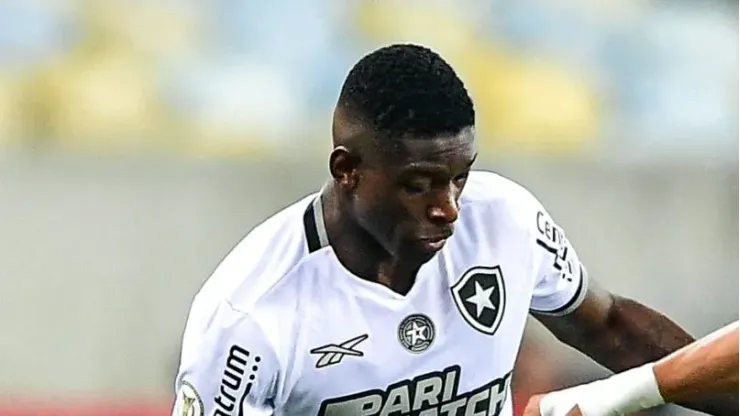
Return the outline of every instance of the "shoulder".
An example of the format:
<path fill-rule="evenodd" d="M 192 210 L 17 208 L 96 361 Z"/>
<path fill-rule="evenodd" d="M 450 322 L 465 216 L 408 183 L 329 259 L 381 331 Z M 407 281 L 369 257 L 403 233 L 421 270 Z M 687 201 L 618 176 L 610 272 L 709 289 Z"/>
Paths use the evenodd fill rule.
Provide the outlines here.
<path fill-rule="evenodd" d="M 288 276 L 311 256 L 307 248 L 303 219 L 305 211 L 315 196 L 309 195 L 272 216 L 249 232 L 223 259 L 193 299 L 189 321 L 200 319 L 206 321 L 221 305 L 226 304 L 235 311 L 253 316 L 255 307 L 266 296 L 279 287 Z"/>
<path fill-rule="evenodd" d="M 484 215 L 492 222 L 499 223 L 503 222 L 511 226 L 530 228 L 536 223 L 537 213 L 543 210 L 542 205 L 532 193 L 524 186 L 506 177 L 489 171 L 472 171 L 460 199 L 461 209 L 475 216 Z"/>

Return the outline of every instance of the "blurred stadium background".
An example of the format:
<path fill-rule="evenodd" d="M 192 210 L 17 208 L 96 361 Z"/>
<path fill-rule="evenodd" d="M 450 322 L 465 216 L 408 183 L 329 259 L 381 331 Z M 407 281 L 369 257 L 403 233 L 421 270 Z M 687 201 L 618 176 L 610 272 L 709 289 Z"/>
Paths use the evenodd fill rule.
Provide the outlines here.
<path fill-rule="evenodd" d="M 738 316 L 738 185 L 737 181 L 738 73 L 737 1 L 561 0 L 293 0 L 158 0 L 7 0 L 0 5 L 0 416 L 145 416 L 168 415 L 181 334 L 191 298 L 218 261 L 254 224 L 297 198 L 318 189 L 326 175 L 330 112 L 347 70 L 361 55 L 384 43 L 405 40 L 431 45 L 459 69 L 477 102 L 483 166 L 503 173 L 532 188 L 566 229 L 594 277 L 615 290 L 645 302 L 671 315 L 698 337 Z M 529 394 L 598 377 L 604 371 L 556 342 L 532 323 L 515 381 L 517 404 Z M 685 414 L 673 408 L 661 414 Z"/>

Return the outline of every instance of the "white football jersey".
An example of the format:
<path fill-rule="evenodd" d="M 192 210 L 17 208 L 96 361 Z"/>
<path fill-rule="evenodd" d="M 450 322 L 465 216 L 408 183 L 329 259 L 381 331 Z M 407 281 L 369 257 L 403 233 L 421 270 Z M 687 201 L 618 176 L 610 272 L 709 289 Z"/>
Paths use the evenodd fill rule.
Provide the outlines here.
<path fill-rule="evenodd" d="M 417 279 L 407 296 L 399 294 L 384 286 L 356 277 L 342 266 L 326 239 L 320 200 L 314 194 L 283 210 L 254 229 L 226 257 L 194 299 L 184 334 L 179 372 L 176 379 L 177 398 L 173 416 L 324 415 L 328 416 L 415 415 L 512 415 L 510 381 L 529 311 L 547 314 L 566 314 L 576 308 L 586 294 L 587 275 L 563 232 L 526 188 L 498 175 L 479 171 L 471 173 L 460 200 L 460 211 L 454 234 L 440 251 L 420 269 Z"/>

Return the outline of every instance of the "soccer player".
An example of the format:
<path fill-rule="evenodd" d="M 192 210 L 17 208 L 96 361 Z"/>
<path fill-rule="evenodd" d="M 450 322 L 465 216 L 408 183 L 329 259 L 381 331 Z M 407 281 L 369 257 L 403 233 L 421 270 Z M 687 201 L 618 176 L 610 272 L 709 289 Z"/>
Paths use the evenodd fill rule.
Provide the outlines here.
<path fill-rule="evenodd" d="M 604 416 L 625 414 L 651 408 L 664 403 L 673 403 L 710 397 L 718 393 L 733 394 L 738 393 L 738 323 L 734 322 L 715 332 L 678 350 L 655 363 L 648 364 L 595 382 L 533 397 L 525 410 L 525 416 L 580 416 Z"/>
<path fill-rule="evenodd" d="M 563 231 L 527 189 L 495 173 L 471 170 L 476 158 L 474 105 L 465 87 L 449 64 L 428 48 L 414 45 L 391 45 L 367 54 L 351 69 L 343 85 L 332 119 L 333 149 L 328 157 L 329 179 L 318 192 L 301 199 L 254 228 L 221 263 L 195 297 L 183 337 L 174 416 L 343 415 L 512 415 L 511 376 L 528 314 L 532 312 L 562 340 L 617 372 L 655 360 L 693 341 L 689 335 L 663 315 L 636 302 L 611 294 L 590 279 Z M 736 401 L 685 403 L 694 408 L 722 414 L 737 413 Z"/>

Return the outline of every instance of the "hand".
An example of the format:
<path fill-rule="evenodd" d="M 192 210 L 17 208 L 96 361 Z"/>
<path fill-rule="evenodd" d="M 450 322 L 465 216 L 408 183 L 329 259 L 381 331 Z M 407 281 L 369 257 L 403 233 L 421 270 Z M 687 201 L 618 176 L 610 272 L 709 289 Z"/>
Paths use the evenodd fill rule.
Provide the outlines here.
<path fill-rule="evenodd" d="M 542 394 L 533 396 L 529 399 L 528 403 L 524 411 L 523 416 L 583 416 L 577 405 L 572 409 L 565 415 L 560 415 L 549 413 L 545 414 L 541 413 L 540 407 L 540 403 L 545 394 Z"/>

